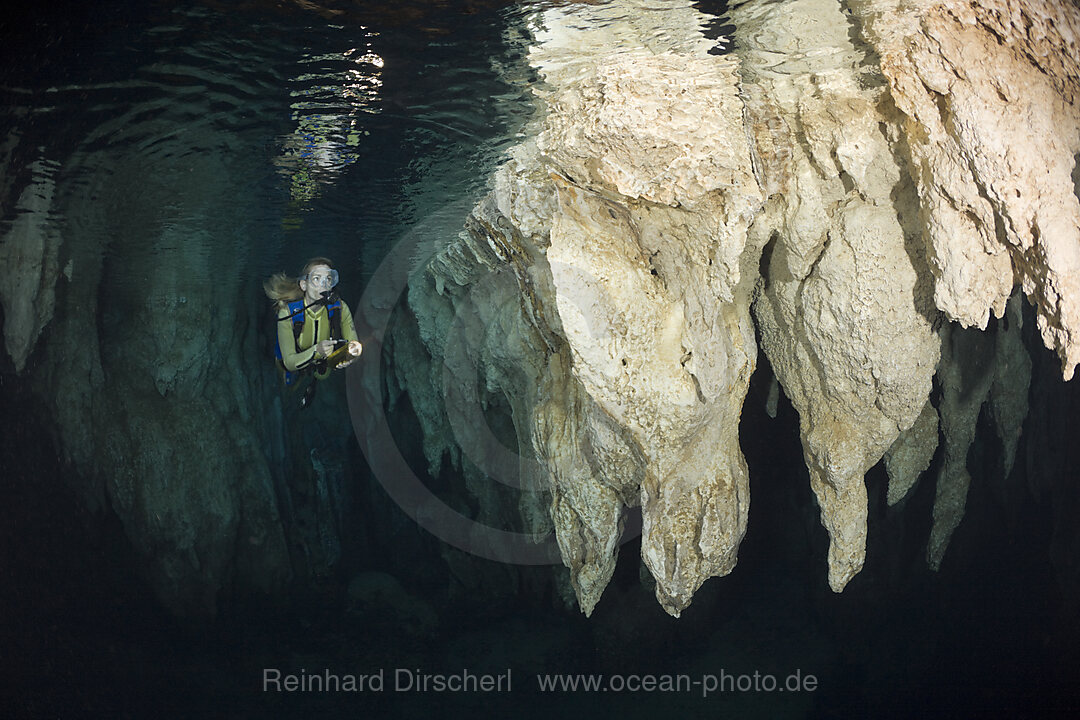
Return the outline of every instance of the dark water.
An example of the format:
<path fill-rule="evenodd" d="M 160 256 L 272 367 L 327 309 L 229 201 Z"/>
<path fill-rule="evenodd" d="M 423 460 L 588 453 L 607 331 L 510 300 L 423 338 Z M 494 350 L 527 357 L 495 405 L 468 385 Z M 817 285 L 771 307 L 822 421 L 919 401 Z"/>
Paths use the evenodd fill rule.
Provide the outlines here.
<path fill-rule="evenodd" d="M 137 163 L 149 176 L 137 192 L 156 204 L 158 227 L 219 229 L 215 222 L 234 222 L 238 242 L 258 244 L 253 263 L 239 270 L 253 280 L 286 266 L 290 270 L 318 248 L 343 263 L 377 263 L 391 239 L 445 202 L 480 193 L 499 148 L 506 146 L 530 109 L 520 89 L 498 79 L 490 66 L 491 58 L 513 58 L 500 37 L 504 18 L 494 3 L 476 3 L 469 13 L 441 4 L 416 3 L 386 10 L 364 3 L 327 7 L 289 3 L 106 5 L 100 8 L 25 8 L 5 23 L 5 33 L 15 38 L 3 48 L 7 60 L 2 85 L 6 127 L 19 138 L 4 178 L 18 188 L 34 158 L 48 162 L 68 193 L 108 194 L 120 164 Z M 184 217 L 177 193 L 198 194 L 200 187 L 184 187 L 184 174 L 199 174 L 206 165 L 227 174 L 226 194 L 204 200 L 204 217 Z M 359 290 L 355 272 L 345 280 Z"/>
<path fill-rule="evenodd" d="M 773 421 L 762 412 L 768 368 L 758 370 L 743 417 L 743 446 L 750 468 L 754 509 L 735 573 L 705 585 L 679 621 L 665 615 L 640 579 L 636 546 L 625 545 L 615 577 L 590 620 L 560 601 L 544 567 L 516 572 L 486 561 L 463 563 L 385 500 L 354 453 L 356 497 L 340 575 L 321 587 L 295 587 L 282 608 L 224 602 L 214 622 L 185 624 L 156 602 L 115 513 L 85 510 L 62 481 L 74 469 L 61 457 L 50 428 L 52 412 L 5 357 L 0 386 L 6 418 L 0 444 L 0 715 L 7 717 L 546 717 L 569 710 L 600 717 L 1061 717 L 1076 707 L 1076 598 L 1060 578 L 1071 562 L 1067 541 L 1055 536 L 1053 503 L 1077 508 L 1076 499 L 1028 490 L 1004 497 L 990 483 L 973 482 L 967 512 L 939 575 L 926 571 L 923 557 L 934 491 L 925 479 L 902 510 L 886 509 L 881 468 L 869 475 L 871 511 L 867 567 L 839 597 L 825 586 L 826 536 L 817 519 L 790 405 Z M 57 263 L 100 264 L 109 291 L 95 317 L 106 336 L 122 335 L 129 301 L 144 294 L 142 268 L 194 267 L 165 298 L 181 304 L 224 283 L 239 305 L 258 306 L 260 279 L 318 253 L 335 257 L 343 271 L 342 296 L 357 298 L 401 236 L 452 236 L 533 109 L 514 32 L 530 6 L 496 2 L 332 2 L 19 4 L 0 20 L 0 139 L 2 222 L 15 223 L 27 187 L 52 187 L 58 210 L 46 218 L 66 239 Z M 1063 386 L 1046 351 L 1035 350 L 1036 370 L 1030 441 L 1022 440 L 1018 473 L 1068 473 L 1075 467 L 1076 385 Z M 432 624 L 404 615 L 347 612 L 343 584 L 354 571 L 393 572 L 409 592 L 436 605 Z M 670 692 L 540 692 L 537 673 L 603 673 L 606 678 L 681 675 L 696 684 Z M 383 675 L 383 689 L 356 693 L 262 692 L 266 667 L 296 674 Z M 397 678 L 464 672 L 511 674 L 512 690 L 500 693 L 394 690 Z M 768 693 L 754 675 L 815 677 L 814 690 Z M 702 3 L 703 29 L 721 47 L 726 3 Z M 1001 448 L 984 441 L 973 450 L 971 466 L 993 475 Z M 406 405 L 394 417 L 399 437 L 416 442 L 417 422 Z M 701 680 L 727 674 L 748 689 L 708 692 Z M 1053 485 L 1020 477 L 1021 488 Z"/>

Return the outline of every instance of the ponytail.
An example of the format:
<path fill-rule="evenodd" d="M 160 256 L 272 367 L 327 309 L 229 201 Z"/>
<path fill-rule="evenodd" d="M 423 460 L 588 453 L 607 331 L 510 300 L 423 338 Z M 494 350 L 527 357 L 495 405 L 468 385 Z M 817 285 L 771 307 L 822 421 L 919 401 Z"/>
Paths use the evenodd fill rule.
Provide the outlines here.
<path fill-rule="evenodd" d="M 304 294 L 299 285 L 300 279 L 306 276 L 312 267 L 323 265 L 333 269 L 332 261 L 323 257 L 315 257 L 308 260 L 297 277 L 291 277 L 283 272 L 273 275 L 263 283 L 263 289 L 268 298 L 281 305 L 304 298 Z"/>
<path fill-rule="evenodd" d="M 300 288 L 298 278 L 289 277 L 283 271 L 272 276 L 263 283 L 263 289 L 268 298 L 278 303 L 285 303 L 300 299 L 304 296 Z"/>

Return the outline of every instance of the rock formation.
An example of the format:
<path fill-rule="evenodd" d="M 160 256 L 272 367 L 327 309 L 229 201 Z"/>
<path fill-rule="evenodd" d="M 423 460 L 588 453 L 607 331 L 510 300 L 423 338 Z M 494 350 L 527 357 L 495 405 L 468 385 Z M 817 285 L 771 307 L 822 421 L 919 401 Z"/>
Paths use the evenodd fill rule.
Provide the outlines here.
<path fill-rule="evenodd" d="M 880 129 L 889 121 L 887 98 L 866 67 L 866 59 L 853 44 L 840 5 L 812 0 L 757 7 L 735 17 L 745 50 L 744 77 L 748 116 L 770 201 L 755 223 L 757 234 L 774 238 L 764 269 L 765 283 L 754 307 L 763 345 L 777 376 L 800 415 L 804 453 L 823 522 L 830 535 L 829 582 L 838 592 L 862 566 L 865 552 L 867 500 L 862 477 L 915 421 L 927 403 L 938 355 L 938 341 L 931 328 L 933 307 L 912 212 L 911 188 L 904 184 L 888 138 Z M 779 64 L 771 54 L 779 43 L 796 39 L 814 51 L 793 48 Z M 931 452 L 937 438 L 927 436 Z"/>
<path fill-rule="evenodd" d="M 221 591 L 231 586 L 263 598 L 281 594 L 295 571 L 289 552 L 298 545 L 296 523 L 302 513 L 278 502 L 288 496 L 288 440 L 282 428 L 256 410 L 263 385 L 251 378 L 272 377 L 253 335 L 244 331 L 261 320 L 262 304 L 239 303 L 234 283 L 217 281 L 240 276 L 234 250 L 214 245 L 211 227 L 228 172 L 217 158 L 186 160 L 181 179 L 166 172 L 147 178 L 140 157 L 115 153 L 111 157 L 75 156 L 66 171 L 84 176 L 96 193 L 48 192 L 51 184 L 42 168 L 22 195 L 26 206 L 0 248 L 7 261 L 2 267 L 6 344 L 18 368 L 26 364 L 38 328 L 49 321 L 25 371 L 42 401 L 41 412 L 51 418 L 70 486 L 88 509 L 115 512 L 162 603 L 179 616 L 206 617 L 215 614 Z M 81 241 L 59 243 L 72 227 Z M 108 238 L 112 248 L 101 248 L 92 238 Z M 157 228 L 158 236 L 144 237 L 146 227 Z M 169 208 L 156 202 L 162 195 L 171 198 Z M 307 478 L 300 475 L 292 483 L 301 486 Z M 208 217 L 206 225 L 189 218 Z M 173 211 L 185 218 L 162 217 Z"/>
<path fill-rule="evenodd" d="M 1065 379 L 1071 378 L 1080 356 L 1076 335 L 1080 314 L 1080 197 L 1072 180 L 1080 148 L 1080 69 L 1077 40 L 1080 29 L 1080 10 L 1070 2 L 979 3 L 872 0 L 850 2 L 864 36 L 878 53 L 905 138 L 906 169 L 918 187 L 923 230 L 937 307 L 960 325 L 986 328 L 990 312 L 1001 318 L 1016 285 L 1036 307 L 1038 328 L 1045 344 L 1059 354 Z M 1031 362 L 1018 346 L 1020 311 L 1012 309 L 1012 331 L 999 334 L 997 348 L 978 337 L 954 330 L 946 334 L 951 347 L 940 368 L 945 459 L 939 475 L 927 561 L 937 569 L 951 534 L 961 519 L 969 483 L 965 459 L 982 403 L 994 386 L 993 415 L 1006 450 L 1004 474 L 1009 474 L 1026 408 Z"/>
<path fill-rule="evenodd" d="M 1028 411 L 1028 394 L 1031 377 L 1031 361 L 1020 339 L 1023 324 L 1019 296 L 1014 296 L 1007 305 L 1007 320 L 991 334 L 952 326 L 943 331 L 943 351 L 938 376 L 942 391 L 940 411 L 944 458 L 937 479 L 932 528 L 927 551 L 928 564 L 934 569 L 939 569 L 950 538 L 963 516 L 968 489 L 972 479 L 967 468 L 968 452 L 975 439 L 979 414 L 987 402 L 1004 451 L 1001 485 L 1011 472 L 1023 423 Z"/>
<path fill-rule="evenodd" d="M 1080 140 L 1075 42 L 1079 14 L 1072 4 L 930 2 L 806 0 L 734 3 L 735 55 L 712 55 L 690 3 L 669 3 L 662 9 L 629 0 L 596 6 L 573 4 L 538 12 L 530 61 L 542 81 L 534 90 L 543 110 L 495 177 L 491 194 L 475 208 L 464 233 L 444 247 L 413 287 L 410 302 L 440 378 L 416 395 L 473 384 L 479 367 L 489 397 L 501 396 L 512 409 L 522 472 L 531 478 L 520 509 L 524 525 L 540 534 L 550 519 L 581 607 L 589 614 L 613 570 L 625 505 L 642 507 L 642 555 L 664 609 L 677 616 L 706 578 L 731 572 L 745 526 L 750 497 L 736 430 L 759 342 L 799 416 L 805 460 L 830 540 L 829 583 L 839 592 L 864 564 L 867 512 L 865 473 L 884 458 L 894 505 L 909 492 L 937 450 L 939 409 L 945 442 L 928 559 L 935 568 L 964 509 L 966 452 L 979 410 L 996 382 L 991 406 L 1010 468 L 1026 407 L 1027 367 L 1010 331 L 986 343 L 978 329 L 1003 313 L 1015 285 L 1036 305 L 1041 336 L 1059 355 L 1067 378 L 1080 357 L 1075 341 L 1080 208 L 1071 175 Z M 446 360 L 447 318 L 459 315 L 467 301 L 475 353 L 465 364 Z M 443 410 L 428 404 L 428 423 L 448 439 Z M 456 443 L 426 447 L 433 465 Z M 464 447 L 485 429 L 456 428 Z M 940 398 L 931 391 L 940 360 Z"/>
<path fill-rule="evenodd" d="M 986 327 L 990 312 L 1000 318 L 1016 284 L 1038 309 L 1038 327 L 1045 343 L 1059 354 L 1065 378 L 1070 379 L 1080 356 L 1077 332 L 1080 321 L 1080 204 L 1071 177 L 1080 147 L 1080 10 L 1069 0 L 1007 2 L 1000 0 L 979 3 L 925 0 L 854 0 L 849 4 L 859 18 L 861 30 L 880 56 L 881 72 L 886 76 L 910 153 L 907 169 L 918 187 L 936 304 L 948 317 L 966 326 Z"/>
<path fill-rule="evenodd" d="M 4 312 L 3 330 L 5 347 L 18 373 L 23 370 L 41 331 L 51 318 L 55 307 L 55 285 L 60 274 L 59 261 L 60 238 L 52 206 L 55 192 L 54 163 L 41 159 L 33 164 L 31 182 L 22 193 L 15 205 L 16 218 L 0 243 L 0 266 L 7 269 L 0 276 L 0 299 Z"/>
<path fill-rule="evenodd" d="M 613 572 L 626 506 L 642 506 L 642 558 L 653 574 L 660 603 L 676 616 L 706 578 L 731 572 L 746 524 L 749 499 L 746 466 L 738 445 L 738 417 L 757 355 L 749 309 L 761 246 L 748 248 L 747 227 L 762 202 L 745 138 L 734 58 L 709 56 L 707 41 L 692 33 L 697 15 L 689 6 L 650 11 L 642 4 L 626 19 L 620 6 L 590 8 L 586 16 L 599 30 L 567 33 L 561 10 L 546 12 L 542 39 L 529 59 L 542 75 L 548 112 L 538 125 L 535 139 L 520 146 L 495 178 L 495 191 L 473 212 L 468 233 L 449 245 L 431 265 L 410 301 L 418 318 L 433 317 L 468 284 L 499 286 L 512 294 L 512 304 L 476 302 L 485 327 L 498 326 L 476 344 L 489 391 L 507 395 L 525 457 L 539 459 L 539 484 L 582 610 L 589 614 Z M 449 383 L 469 383 L 475 366 L 456 367 L 437 352 Z M 463 272 L 461 258 L 478 258 L 491 280 Z M 656 22 L 684 30 L 669 37 L 651 32 Z M 526 519 L 549 514 L 525 508 Z M 620 51 L 626 42 L 641 50 Z"/>

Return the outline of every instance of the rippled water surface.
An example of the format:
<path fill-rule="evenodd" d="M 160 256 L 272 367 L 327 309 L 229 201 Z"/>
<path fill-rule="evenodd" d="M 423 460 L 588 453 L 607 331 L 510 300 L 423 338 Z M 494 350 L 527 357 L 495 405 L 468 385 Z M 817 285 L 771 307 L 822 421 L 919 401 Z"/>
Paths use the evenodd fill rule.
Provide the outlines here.
<path fill-rule="evenodd" d="M 346 270 L 346 287 L 358 291 L 357 272 L 370 274 L 390 239 L 447 203 L 475 202 L 493 165 L 532 110 L 524 84 L 508 80 L 522 50 L 507 39 L 505 29 L 523 9 L 494 3 L 452 4 L 414 3 L 339 3 L 337 8 L 310 3 L 155 3 L 137 7 L 114 4 L 99 12 L 73 5 L 14 14 L 4 31 L 10 38 L 0 76 L 0 160 L 4 168 L 0 190 L 4 221 L 11 222 L 32 201 L 26 187 L 55 185 L 50 221 L 65 239 L 109 256 L 167 261 L 171 247 L 194 243 L 209 256 L 228 243 L 244 261 L 236 271 L 253 280 L 273 270 L 288 269 L 315 252 L 335 255 Z M 207 262 L 205 280 L 214 281 L 213 262 Z M 128 204 L 132 216 L 115 209 Z"/>
<path fill-rule="evenodd" d="M 153 282 L 168 303 L 193 302 L 229 276 L 243 300 L 259 296 L 258 282 L 272 272 L 295 269 L 307 256 L 328 254 L 342 266 L 342 295 L 355 300 L 395 242 L 434 243 L 455 236 L 471 206 L 483 195 L 491 173 L 535 111 L 528 46 L 544 33 L 545 12 L 591 29 L 622 18 L 604 2 L 359 2 L 255 1 L 238 3 L 196 2 L 107 3 L 93 8 L 71 2 L 36 8 L 27 2 L 1 20 L 5 42 L 0 72 L 0 234 L 29 211 L 54 239 L 55 261 L 70 276 L 100 265 L 109 289 L 101 311 L 107 325 L 147 291 L 138 285 Z M 658 49 L 703 41 L 715 53 L 727 52 L 726 1 L 696 2 L 701 27 L 675 27 L 649 40 Z M 666 13 L 665 3 L 641 2 L 638 11 L 651 18 Z"/>

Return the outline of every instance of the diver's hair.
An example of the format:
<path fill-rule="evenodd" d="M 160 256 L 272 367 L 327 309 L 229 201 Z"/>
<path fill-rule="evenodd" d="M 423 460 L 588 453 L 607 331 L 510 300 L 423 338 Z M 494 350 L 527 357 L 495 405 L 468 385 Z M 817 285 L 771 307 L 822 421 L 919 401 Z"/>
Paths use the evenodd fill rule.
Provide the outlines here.
<path fill-rule="evenodd" d="M 277 303 L 282 304 L 301 299 L 304 295 L 299 284 L 299 280 L 307 275 L 311 268 L 320 265 L 324 265 L 333 269 L 332 261 L 324 257 L 313 257 L 305 263 L 297 277 L 291 277 L 283 272 L 273 275 L 263 283 L 263 290 L 269 298 Z"/>

